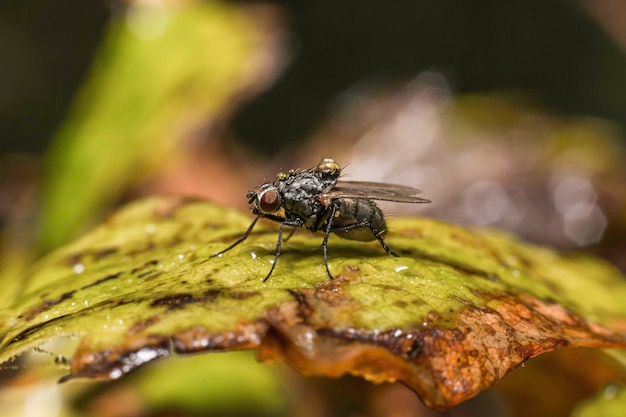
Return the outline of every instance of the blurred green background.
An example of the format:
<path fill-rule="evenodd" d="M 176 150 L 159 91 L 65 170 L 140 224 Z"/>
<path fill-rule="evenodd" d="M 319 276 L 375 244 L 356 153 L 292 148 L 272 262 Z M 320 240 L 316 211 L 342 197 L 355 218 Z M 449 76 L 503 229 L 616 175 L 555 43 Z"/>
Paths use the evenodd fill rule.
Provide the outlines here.
<path fill-rule="evenodd" d="M 92 227 L 123 202 L 157 193 L 193 194 L 245 209 L 244 192 L 283 169 L 312 166 L 321 156 L 337 158 L 352 178 L 417 185 L 433 203 L 427 207 L 385 207 L 387 213 L 434 216 L 463 224 L 504 228 L 532 241 L 567 250 L 595 252 L 626 270 L 626 135 L 626 4 L 617 0 L 575 1 L 347 1 L 276 2 L 246 1 L 80 1 L 10 0 L 0 3 L 0 266 L 1 304 L 6 306 L 20 289 L 20 272 L 36 259 Z M 410 405 L 408 415 L 429 415 L 401 391 L 377 391 L 361 409 L 353 407 L 357 394 L 344 403 L 328 394 L 332 389 L 316 386 L 311 396 L 328 415 L 384 415 L 397 396 Z M 548 415 L 568 415 L 573 400 L 569 407 Z M 287 402 L 269 409 L 292 410 Z M 349 381 L 353 391 L 364 387 Z M 204 415 L 196 409 L 189 415 Z"/>

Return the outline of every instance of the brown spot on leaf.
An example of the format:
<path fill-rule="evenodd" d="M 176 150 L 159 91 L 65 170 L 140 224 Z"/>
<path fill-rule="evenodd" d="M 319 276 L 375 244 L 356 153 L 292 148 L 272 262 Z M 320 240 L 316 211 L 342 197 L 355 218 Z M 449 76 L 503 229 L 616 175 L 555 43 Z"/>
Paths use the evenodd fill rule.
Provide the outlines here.
<path fill-rule="evenodd" d="M 65 300 L 69 299 L 73 296 L 76 291 L 74 290 L 62 294 L 55 299 L 49 300 L 43 300 L 42 304 L 41 304 L 30 309 L 24 316 L 27 320 L 31 320 L 39 314 L 48 310 L 52 307 L 60 303 Z"/>
<path fill-rule="evenodd" d="M 117 273 L 111 274 L 104 277 L 95 281 L 94 282 L 83 286 L 81 289 L 85 289 L 99 285 L 103 283 L 117 278 L 121 276 L 123 272 L 119 272 Z"/>
<path fill-rule="evenodd" d="M 214 289 L 210 289 L 205 291 L 204 291 L 203 295 L 205 299 L 206 302 L 214 302 L 223 292 L 220 290 Z"/>
<path fill-rule="evenodd" d="M 72 266 L 82 262 L 91 261 L 99 261 L 109 256 L 118 252 L 118 248 L 114 247 L 107 248 L 102 248 L 90 250 L 86 250 L 75 253 L 67 256 L 65 261 L 67 265 Z"/>
<path fill-rule="evenodd" d="M 135 324 L 126 331 L 126 336 L 134 336 L 142 332 L 147 328 L 160 321 L 162 316 L 158 315 L 140 321 Z"/>
<path fill-rule="evenodd" d="M 151 303 L 151 307 L 156 307 L 167 306 L 169 310 L 175 310 L 180 309 L 185 307 L 185 305 L 199 301 L 191 294 L 185 293 L 177 294 L 156 299 Z"/>
<path fill-rule="evenodd" d="M 149 276 L 152 278 L 156 277 L 162 274 L 160 272 L 150 271 L 147 271 L 137 274 L 137 278 L 141 278 L 139 279 L 145 278 Z"/>
<path fill-rule="evenodd" d="M 231 298 L 241 300 L 260 295 L 261 294 L 257 291 L 244 291 L 240 292 L 236 292 L 230 293 Z"/>
<path fill-rule="evenodd" d="M 157 260 L 151 260 L 146 262 L 140 266 L 132 268 L 130 272 L 131 274 L 135 274 L 140 271 L 145 270 L 145 269 L 157 266 L 160 262 Z"/>

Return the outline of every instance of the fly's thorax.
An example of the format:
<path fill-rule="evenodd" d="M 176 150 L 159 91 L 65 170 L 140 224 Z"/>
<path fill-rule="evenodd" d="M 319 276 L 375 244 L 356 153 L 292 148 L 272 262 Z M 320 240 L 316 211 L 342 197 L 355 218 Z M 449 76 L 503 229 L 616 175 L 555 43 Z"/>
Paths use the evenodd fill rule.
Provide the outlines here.
<path fill-rule="evenodd" d="M 347 227 L 358 224 L 363 224 L 363 226 L 346 230 L 338 230 L 334 232 L 337 236 L 346 239 L 362 241 L 370 241 L 376 239 L 370 228 L 366 225 L 371 225 L 382 237 L 386 232 L 386 223 L 382 211 L 373 200 L 352 198 L 340 198 L 335 200 L 338 207 L 333 220 L 333 229 L 338 228 Z"/>
<path fill-rule="evenodd" d="M 322 191 L 324 186 L 320 179 L 311 172 L 305 171 L 306 172 L 291 173 L 282 180 L 277 179 L 277 186 L 283 198 L 283 204 L 286 216 L 291 219 L 298 218 L 304 221 L 305 227 L 311 227 L 316 221 L 318 215 L 322 209 L 321 205 L 318 198 Z"/>

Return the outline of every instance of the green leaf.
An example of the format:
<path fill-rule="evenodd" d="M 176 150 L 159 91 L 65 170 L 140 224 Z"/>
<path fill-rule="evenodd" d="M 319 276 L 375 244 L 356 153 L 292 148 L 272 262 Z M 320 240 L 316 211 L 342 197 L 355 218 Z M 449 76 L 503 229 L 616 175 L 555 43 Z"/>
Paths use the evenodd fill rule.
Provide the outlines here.
<path fill-rule="evenodd" d="M 192 2 L 175 5 L 134 5 L 126 13 L 113 18 L 106 31 L 92 70 L 75 102 L 67 120 L 54 139 L 46 161 L 46 171 L 43 198 L 43 217 L 40 225 L 39 250 L 48 251 L 67 241 L 110 207 L 131 184 L 166 166 L 175 165 L 181 143 L 223 111 L 228 101 L 248 83 L 255 69 L 252 61 L 256 45 L 256 35 L 248 17 L 234 6 L 219 2 Z M 151 37 L 140 30 L 129 30 L 137 25 L 156 31 Z"/>
<path fill-rule="evenodd" d="M 335 377 L 348 373 L 376 382 L 400 380 L 416 391 L 427 405 L 439 409 L 449 408 L 489 387 L 532 356 L 564 346 L 626 347 L 626 280 L 615 268 L 595 258 L 559 255 L 547 249 L 528 245 L 496 231 L 469 230 L 426 218 L 390 218 L 387 244 L 402 256 L 388 257 L 378 245 L 330 238 L 329 263 L 335 278 L 329 281 L 322 260 L 319 235 L 300 232 L 287 242 L 271 279 L 263 281 L 273 261 L 277 235 L 274 223 L 260 223 L 247 241 L 219 258 L 208 257 L 237 239 L 252 221 L 251 216 L 206 202 L 170 196 L 150 198 L 125 207 L 93 231 L 42 260 L 27 274 L 21 294 L 3 314 L 0 362 L 52 339 L 62 337 L 80 338 L 69 377 L 117 378 L 148 362 L 177 353 L 257 348 L 261 361 L 283 360 L 303 373 Z"/>

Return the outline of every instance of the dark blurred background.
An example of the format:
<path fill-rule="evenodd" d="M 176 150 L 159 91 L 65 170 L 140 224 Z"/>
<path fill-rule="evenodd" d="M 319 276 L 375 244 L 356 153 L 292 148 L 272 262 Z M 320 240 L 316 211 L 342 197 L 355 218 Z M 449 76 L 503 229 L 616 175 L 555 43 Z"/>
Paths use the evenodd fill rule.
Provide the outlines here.
<path fill-rule="evenodd" d="M 270 154 L 306 137 L 329 112 L 329 103 L 351 86 L 364 80 L 389 80 L 408 79 L 425 70 L 439 71 L 445 75 L 456 93 L 520 90 L 551 108 L 572 114 L 602 117 L 617 122 L 623 127 L 626 123 L 626 65 L 623 36 L 625 7 L 622 2 L 609 0 L 581 2 L 559 0 L 541 1 L 400 1 L 389 3 L 377 1 L 356 1 L 274 2 L 284 14 L 290 38 L 288 43 L 291 63 L 272 88 L 239 110 L 231 126 L 237 139 L 259 152 Z M 54 3 L 43 0 L 5 0 L 0 5 L 0 88 L 0 133 L 2 152 L 43 152 L 55 129 L 61 124 L 98 48 L 105 25 L 115 11 L 124 5 L 118 2 L 68 0 Z M 266 4 L 270 2 L 237 2 L 241 4 Z"/>
<path fill-rule="evenodd" d="M 0 55 L 2 62 L 0 66 L 0 142 L 2 152 L 44 152 L 56 129 L 62 122 L 68 111 L 70 104 L 86 75 L 100 42 L 104 26 L 111 15 L 111 10 L 107 2 L 101 1 L 86 2 L 78 0 L 68 0 L 60 2 L 51 2 L 43 0 L 7 0 L 0 3 Z"/>

